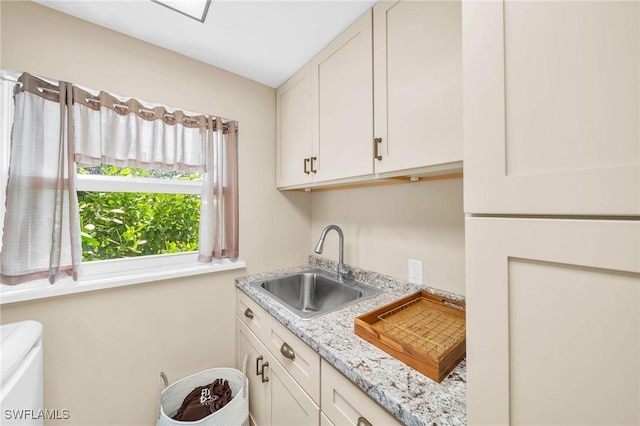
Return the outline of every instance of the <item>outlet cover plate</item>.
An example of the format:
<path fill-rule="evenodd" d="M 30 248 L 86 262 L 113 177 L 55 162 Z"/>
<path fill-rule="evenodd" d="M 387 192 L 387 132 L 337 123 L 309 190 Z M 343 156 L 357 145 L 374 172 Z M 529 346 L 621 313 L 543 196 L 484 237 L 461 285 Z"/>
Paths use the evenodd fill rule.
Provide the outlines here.
<path fill-rule="evenodd" d="M 409 282 L 416 284 L 423 284 L 423 262 L 418 260 L 410 259 L 408 261 L 409 275 L 408 273 L 409 278 Z"/>

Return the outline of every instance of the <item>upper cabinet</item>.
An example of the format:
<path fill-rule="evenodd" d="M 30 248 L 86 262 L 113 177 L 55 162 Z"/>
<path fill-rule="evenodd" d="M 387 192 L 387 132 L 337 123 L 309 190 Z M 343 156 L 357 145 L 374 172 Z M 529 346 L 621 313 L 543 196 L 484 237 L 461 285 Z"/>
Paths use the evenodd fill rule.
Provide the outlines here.
<path fill-rule="evenodd" d="M 472 213 L 583 215 L 639 215 L 640 208 L 640 2 L 579 2 L 497 1 L 493 2 L 465 2 L 462 17 L 463 24 L 465 171 L 465 212 Z"/>
<path fill-rule="evenodd" d="M 368 181 L 379 177 L 422 176 L 462 171 L 462 78 L 461 7 L 459 1 L 400 1 L 379 2 L 312 59 L 309 72 L 307 66 L 277 90 L 278 136 L 278 188 L 299 188 Z"/>
<path fill-rule="evenodd" d="M 312 60 L 313 106 L 312 114 L 314 126 L 314 156 L 318 158 L 314 163 L 315 172 L 314 181 L 325 181 L 371 174 L 373 170 L 373 96 L 372 89 L 373 81 L 372 58 L 372 14 L 370 10 L 325 48 Z"/>
<path fill-rule="evenodd" d="M 276 109 L 277 121 L 276 125 L 277 141 L 276 165 L 277 173 L 277 186 L 282 187 L 310 182 L 312 178 L 311 169 L 312 145 L 312 107 L 311 95 L 312 91 L 311 74 L 311 65 L 308 64 L 281 86 L 276 93 Z"/>
<path fill-rule="evenodd" d="M 462 161 L 462 75 L 461 4 L 457 1 L 406 1 L 386 2 L 376 3 L 373 9 L 374 23 L 374 83 L 375 105 L 375 137 L 379 139 L 375 164 L 375 173 L 383 173 Z"/>
<path fill-rule="evenodd" d="M 306 66 L 297 73 L 277 90 L 277 186 L 281 188 L 373 174 L 373 151 L 372 36 L 372 14 L 370 10 L 324 49 Z"/>

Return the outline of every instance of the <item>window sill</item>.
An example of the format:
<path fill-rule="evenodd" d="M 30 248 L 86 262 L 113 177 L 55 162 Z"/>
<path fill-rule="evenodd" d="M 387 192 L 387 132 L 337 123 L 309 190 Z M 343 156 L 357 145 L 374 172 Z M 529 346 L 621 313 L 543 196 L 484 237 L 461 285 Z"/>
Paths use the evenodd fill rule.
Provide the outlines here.
<path fill-rule="evenodd" d="M 203 263 L 197 262 L 197 253 L 168 255 L 150 256 L 143 258 L 120 259 L 86 263 L 82 265 L 81 277 L 76 283 L 70 278 L 61 279 L 51 286 L 47 280 L 39 280 L 15 286 L 0 285 L 0 305 L 6 304 L 105 289 L 151 282 L 156 281 L 246 268 L 244 260 L 234 260 L 224 259 L 211 263 Z"/>

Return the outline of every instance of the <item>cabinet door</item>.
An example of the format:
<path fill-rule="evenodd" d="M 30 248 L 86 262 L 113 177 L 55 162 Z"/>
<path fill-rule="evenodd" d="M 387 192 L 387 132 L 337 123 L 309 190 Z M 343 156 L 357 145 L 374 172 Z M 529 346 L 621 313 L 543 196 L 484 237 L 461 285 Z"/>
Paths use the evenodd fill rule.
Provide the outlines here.
<path fill-rule="evenodd" d="M 249 382 L 249 403 L 250 419 L 251 425 L 257 426 L 270 425 L 269 419 L 267 417 L 267 402 L 268 382 L 263 383 L 260 375 L 256 375 L 256 362 L 261 355 L 266 362 L 265 356 L 269 354 L 266 349 L 242 321 L 238 316 L 236 319 L 236 368 L 242 370 L 244 359 L 248 354 L 247 369 L 247 375 Z"/>
<path fill-rule="evenodd" d="M 372 14 L 371 9 L 317 55 L 312 61 L 314 137 L 314 156 L 318 158 L 314 163 L 314 169 L 318 172 L 313 176 L 316 182 L 364 175 L 373 173 L 373 151 L 372 36 Z"/>
<path fill-rule="evenodd" d="M 459 1 L 404 1 L 388 2 L 382 1 L 373 7 L 374 31 L 375 136 L 383 139 L 378 151 L 382 158 L 374 163 L 377 173 L 462 161 L 462 73 L 461 6 Z"/>
<path fill-rule="evenodd" d="M 602 424 L 640 424 L 640 221 L 466 218 L 467 357 L 468 373 L 467 400 L 469 424 L 559 424 L 567 425 Z"/>
<path fill-rule="evenodd" d="M 277 138 L 277 186 L 282 187 L 311 182 L 310 159 L 312 152 L 312 115 L 311 100 L 312 96 L 311 87 L 311 65 L 308 64 L 281 86 L 276 93 L 276 106 L 277 122 L 276 126 Z"/>
<path fill-rule="evenodd" d="M 262 343 L 238 317 L 236 321 L 237 333 L 236 368 L 241 369 L 245 355 L 248 355 L 247 374 L 249 381 L 249 407 L 251 424 L 259 426 L 268 425 L 315 426 L 319 425 L 319 408 L 300 386 L 273 356 Z M 264 374 L 257 374 L 258 367 L 264 369 Z"/>
<path fill-rule="evenodd" d="M 322 412 L 321 411 L 320 424 L 322 426 L 335 426 L 335 424 L 329 420 L 327 416 Z"/>
<path fill-rule="evenodd" d="M 322 411 L 333 425 L 340 426 L 354 426 L 364 424 L 369 424 L 375 426 L 388 426 L 401 425 L 399 421 L 352 383 L 333 367 L 323 360 L 321 364 L 322 374 L 321 390 L 322 404 Z"/>
<path fill-rule="evenodd" d="M 640 208 L 640 2 L 634 1 L 547 1 L 471 2 L 463 4 L 464 126 L 465 211 L 469 213 L 514 213 L 593 215 L 639 215 Z"/>
<path fill-rule="evenodd" d="M 320 409 L 293 378 L 289 375 L 279 362 L 274 357 L 270 364 L 268 373 L 270 388 L 270 396 L 267 402 L 267 415 L 270 420 L 270 425 L 287 426 L 318 426 L 320 421 Z"/>

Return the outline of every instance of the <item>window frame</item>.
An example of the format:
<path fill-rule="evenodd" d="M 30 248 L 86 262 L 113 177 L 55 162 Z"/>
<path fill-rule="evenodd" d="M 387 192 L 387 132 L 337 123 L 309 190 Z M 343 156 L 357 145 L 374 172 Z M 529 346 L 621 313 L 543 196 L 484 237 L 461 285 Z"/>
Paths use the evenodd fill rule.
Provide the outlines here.
<path fill-rule="evenodd" d="M 78 281 L 73 281 L 70 277 L 64 278 L 51 285 L 47 279 L 35 280 L 15 286 L 0 285 L 0 305 L 19 302 L 138 284 L 246 268 L 246 263 L 241 259 L 233 260 L 226 258 L 206 263 L 198 262 L 198 251 L 152 255 L 82 262 Z M 116 176 L 88 175 L 77 173 L 77 191 L 124 192 L 141 192 L 201 195 L 202 181 L 176 180 L 169 179 Z M 2 232 L 0 226 L 0 238 Z"/>
<path fill-rule="evenodd" d="M 142 178 L 136 177 L 112 176 L 94 175 L 81 174 L 77 173 L 77 191 L 87 192 L 91 191 L 108 192 L 139 192 L 152 193 L 181 194 L 200 195 L 202 191 L 202 181 L 178 180 L 164 179 L 149 177 Z"/>

